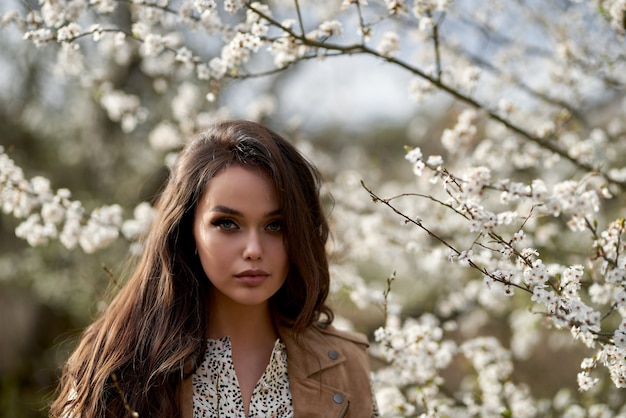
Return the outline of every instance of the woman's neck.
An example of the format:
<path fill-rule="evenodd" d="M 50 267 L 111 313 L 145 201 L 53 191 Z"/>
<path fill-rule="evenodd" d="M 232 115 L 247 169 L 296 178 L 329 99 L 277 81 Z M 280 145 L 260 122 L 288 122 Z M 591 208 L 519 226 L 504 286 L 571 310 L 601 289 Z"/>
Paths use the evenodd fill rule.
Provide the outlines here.
<path fill-rule="evenodd" d="M 271 315 L 269 304 L 255 305 L 251 306 L 232 303 L 213 303 L 209 304 L 207 337 L 211 339 L 218 339 L 224 337 L 229 337 L 233 345 L 242 345 L 270 343 L 274 342 L 278 336 Z"/>

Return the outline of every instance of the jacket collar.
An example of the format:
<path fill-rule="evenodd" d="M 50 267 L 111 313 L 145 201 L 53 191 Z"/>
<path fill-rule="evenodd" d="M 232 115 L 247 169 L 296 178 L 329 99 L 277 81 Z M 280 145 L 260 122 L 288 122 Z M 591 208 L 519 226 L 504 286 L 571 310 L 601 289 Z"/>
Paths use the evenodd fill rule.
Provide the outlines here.
<path fill-rule="evenodd" d="M 279 336 L 285 345 L 287 352 L 290 377 L 293 371 L 297 374 L 292 377 L 308 378 L 329 368 L 338 366 L 346 361 L 345 356 L 339 352 L 334 350 L 332 344 L 328 337 L 315 328 L 320 325 L 316 325 L 307 329 L 296 339 L 292 329 L 288 327 L 278 327 Z"/>

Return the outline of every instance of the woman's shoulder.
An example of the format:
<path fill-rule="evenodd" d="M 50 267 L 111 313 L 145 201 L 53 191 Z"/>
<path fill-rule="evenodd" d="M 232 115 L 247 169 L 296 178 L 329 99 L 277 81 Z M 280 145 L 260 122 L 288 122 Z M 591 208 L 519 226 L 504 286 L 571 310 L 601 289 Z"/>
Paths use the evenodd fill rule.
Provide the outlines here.
<path fill-rule="evenodd" d="M 295 370 L 302 371 L 307 377 L 326 369 L 330 377 L 334 370 L 342 370 L 352 376 L 360 375 L 364 373 L 366 377 L 369 372 L 368 341 L 365 335 L 351 331 L 341 330 L 330 324 L 322 323 L 315 323 L 308 327 L 295 339 L 290 331 L 281 334 L 286 348 L 288 361 Z"/>
<path fill-rule="evenodd" d="M 347 358 L 351 356 L 361 357 L 360 353 L 366 355 L 369 344 L 367 337 L 363 334 L 357 332 L 340 329 L 329 323 L 323 322 L 317 322 L 312 324 L 296 335 L 290 327 L 279 327 L 279 334 L 285 345 L 289 356 L 290 354 L 299 356 L 301 354 L 307 355 L 313 353 L 320 355 L 331 352 L 344 353 Z"/>
<path fill-rule="evenodd" d="M 319 333 L 320 334 L 327 338 L 335 339 L 339 342 L 353 343 L 354 344 L 361 345 L 366 349 L 369 345 L 367 337 L 361 333 L 340 329 L 331 324 L 324 322 L 318 322 L 311 327 L 313 334 Z"/>

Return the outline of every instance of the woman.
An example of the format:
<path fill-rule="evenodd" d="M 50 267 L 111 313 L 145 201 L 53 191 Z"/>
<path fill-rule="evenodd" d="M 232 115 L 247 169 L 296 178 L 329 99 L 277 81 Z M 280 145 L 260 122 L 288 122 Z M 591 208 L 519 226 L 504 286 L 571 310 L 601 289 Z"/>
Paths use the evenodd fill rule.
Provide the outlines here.
<path fill-rule="evenodd" d="M 51 416 L 92 417 L 140 416 L 145 417 L 246 417 L 250 416 L 299 417 L 365 417 L 375 415 L 371 393 L 365 336 L 336 331 L 332 326 L 333 313 L 325 304 L 329 288 L 329 274 L 325 245 L 329 230 L 319 199 L 319 173 L 286 140 L 270 130 L 250 121 L 221 122 L 189 143 L 181 152 L 156 207 L 157 213 L 137 268 L 103 315 L 88 328 L 65 366 L 58 397 L 51 407 Z"/>

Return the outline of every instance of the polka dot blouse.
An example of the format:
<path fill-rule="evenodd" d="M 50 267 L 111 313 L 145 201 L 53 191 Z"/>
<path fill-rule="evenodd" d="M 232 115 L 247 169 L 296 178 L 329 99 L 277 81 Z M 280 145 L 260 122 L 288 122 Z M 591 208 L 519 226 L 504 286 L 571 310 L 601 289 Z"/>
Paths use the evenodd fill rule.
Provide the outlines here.
<path fill-rule="evenodd" d="M 287 365 L 287 355 L 284 344 L 280 340 L 276 340 L 267 368 L 253 390 L 247 417 L 245 413 L 243 401 L 232 358 L 231 342 L 228 337 L 215 340 L 208 340 L 206 353 L 203 361 L 192 377 L 194 418 L 211 417 L 246 418 L 259 417 L 289 418 L 294 416 L 291 394 L 289 388 Z"/>

